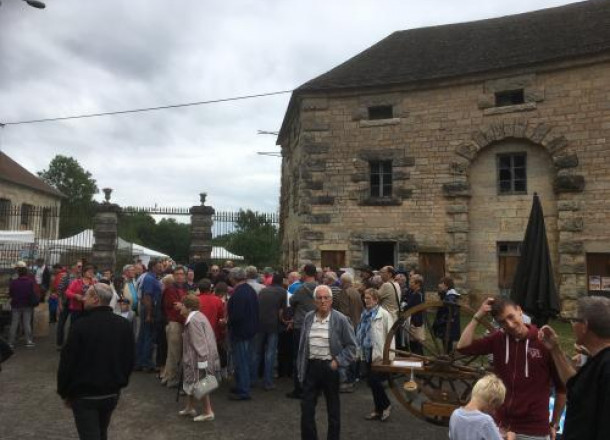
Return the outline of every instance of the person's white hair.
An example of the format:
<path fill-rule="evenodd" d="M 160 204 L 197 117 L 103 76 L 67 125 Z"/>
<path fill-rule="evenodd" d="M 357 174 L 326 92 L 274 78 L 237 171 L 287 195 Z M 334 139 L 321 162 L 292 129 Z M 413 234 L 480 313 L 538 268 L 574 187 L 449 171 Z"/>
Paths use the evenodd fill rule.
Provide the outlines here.
<path fill-rule="evenodd" d="M 258 269 L 254 266 L 249 266 L 245 269 L 246 277 L 249 279 L 257 279 L 258 277 Z"/>
<path fill-rule="evenodd" d="M 113 292 L 110 286 L 102 283 L 96 283 L 90 287 L 93 291 L 95 295 L 99 298 L 100 304 L 104 306 L 108 306 L 113 298 Z"/>
<path fill-rule="evenodd" d="M 241 281 L 246 280 L 246 272 L 243 268 L 239 267 L 233 267 L 229 272 L 229 278 L 230 278 L 238 282 Z"/>
<path fill-rule="evenodd" d="M 472 390 L 472 397 L 480 400 L 493 408 L 497 408 L 505 401 L 506 389 L 504 384 L 500 378 L 493 374 L 487 374 L 476 382 Z"/>
<path fill-rule="evenodd" d="M 314 298 L 317 298 L 317 293 L 324 290 L 325 291 L 329 294 L 331 298 L 333 297 L 333 293 L 331 289 L 328 285 L 320 284 L 322 285 L 318 285 L 314 290 L 313 295 L 314 293 Z"/>

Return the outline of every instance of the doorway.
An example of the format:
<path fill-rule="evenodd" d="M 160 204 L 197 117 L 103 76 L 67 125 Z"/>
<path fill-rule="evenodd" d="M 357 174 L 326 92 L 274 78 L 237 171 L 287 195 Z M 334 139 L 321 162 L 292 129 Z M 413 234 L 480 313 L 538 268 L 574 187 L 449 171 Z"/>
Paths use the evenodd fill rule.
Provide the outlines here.
<path fill-rule="evenodd" d="M 378 270 L 385 266 L 394 266 L 395 264 L 396 242 L 367 242 L 365 245 L 365 249 L 368 259 L 368 263 L 373 269 Z"/>

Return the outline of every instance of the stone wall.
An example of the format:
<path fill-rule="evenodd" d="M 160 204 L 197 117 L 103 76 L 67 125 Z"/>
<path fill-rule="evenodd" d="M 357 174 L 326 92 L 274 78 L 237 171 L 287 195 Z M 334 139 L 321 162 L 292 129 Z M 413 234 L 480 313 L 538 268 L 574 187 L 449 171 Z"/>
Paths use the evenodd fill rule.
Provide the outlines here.
<path fill-rule="evenodd" d="M 490 292 L 498 291 L 491 274 L 497 271 L 497 258 L 490 258 L 489 248 L 485 259 L 475 264 L 469 256 L 469 247 L 476 244 L 477 231 L 473 230 L 473 219 L 485 216 L 485 194 L 479 192 L 480 182 L 471 173 L 495 173 L 495 168 L 478 169 L 479 154 L 495 155 L 510 140 L 527 146 L 529 155 L 538 157 L 528 173 L 529 180 L 544 182 L 543 198 L 560 290 L 566 309 L 573 306 L 572 300 L 586 292 L 586 252 L 610 252 L 610 145 L 610 63 L 598 62 L 590 65 L 556 68 L 549 66 L 524 72 L 507 72 L 479 78 L 463 78 L 458 82 L 416 88 L 408 87 L 297 98 L 301 105 L 292 117 L 287 136 L 281 140 L 283 153 L 281 206 L 284 261 L 287 267 L 309 260 L 319 264 L 321 247 L 346 250 L 347 265 L 356 266 L 363 261 L 363 241 L 392 240 L 398 242 L 399 262 L 415 262 L 419 251 L 440 251 L 446 252 L 446 268 L 462 288 Z M 394 196 L 378 204 L 368 198 L 368 160 L 393 159 Z M 525 196 L 502 196 L 502 209 L 518 218 L 518 222 L 503 221 L 511 228 L 510 236 L 516 238 L 531 205 L 532 190 Z M 492 92 L 516 85 L 524 88 L 526 103 L 514 106 L 493 108 Z M 394 118 L 375 121 L 365 120 L 367 105 L 394 105 Z M 489 228 L 487 244 L 502 239 L 502 224 L 495 233 Z M 483 280 L 473 276 L 478 273 L 487 273 Z"/>

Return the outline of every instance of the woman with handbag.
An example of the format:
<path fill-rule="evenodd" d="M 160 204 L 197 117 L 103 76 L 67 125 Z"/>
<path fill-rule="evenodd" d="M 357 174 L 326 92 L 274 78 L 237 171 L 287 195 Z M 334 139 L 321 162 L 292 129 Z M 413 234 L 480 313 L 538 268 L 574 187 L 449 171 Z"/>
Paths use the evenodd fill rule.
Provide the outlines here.
<path fill-rule="evenodd" d="M 212 408 L 209 393 L 218 387 L 216 375 L 220 370 L 220 364 L 214 332 L 207 318 L 199 311 L 200 303 L 197 296 L 190 294 L 184 297 L 181 303 L 174 304 L 185 319 L 183 335 L 183 355 L 182 359 L 183 375 L 183 388 L 187 396 L 187 404 L 185 409 L 178 411 L 180 415 L 194 417 L 192 421 L 213 421 L 215 417 Z M 195 407 L 195 400 L 202 400 L 203 406 L 203 413 L 198 416 Z"/>

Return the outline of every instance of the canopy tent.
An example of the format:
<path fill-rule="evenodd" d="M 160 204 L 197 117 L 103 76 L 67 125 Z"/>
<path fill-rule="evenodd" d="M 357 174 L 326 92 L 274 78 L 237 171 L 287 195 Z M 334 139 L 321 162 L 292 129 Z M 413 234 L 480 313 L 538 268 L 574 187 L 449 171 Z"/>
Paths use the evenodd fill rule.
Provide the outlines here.
<path fill-rule="evenodd" d="M 14 231 L 2 230 L 0 233 L 0 267 L 5 269 L 12 268 L 17 261 L 22 260 L 31 261 L 34 257 L 36 248 L 35 241 L 35 235 L 33 231 Z"/>
<path fill-rule="evenodd" d="M 49 251 L 51 252 L 63 249 L 92 249 L 95 242 L 94 234 L 92 229 L 87 229 L 73 236 L 56 240 L 39 240 L 39 249 L 42 251 Z M 162 253 L 145 247 L 141 245 L 129 242 L 119 237 L 118 242 L 118 249 L 124 249 L 131 248 L 132 255 L 141 259 L 160 258 L 168 257 L 168 255 Z"/>
<path fill-rule="evenodd" d="M 243 261 L 244 257 L 232 253 L 223 247 L 217 246 L 212 246 L 211 260 L 230 260 Z"/>
<path fill-rule="evenodd" d="M 0 233 L 0 243 L 34 243 L 35 239 L 35 235 L 34 231 L 28 231 L 30 230 L 22 231 L 16 231 L 2 230 Z"/>

